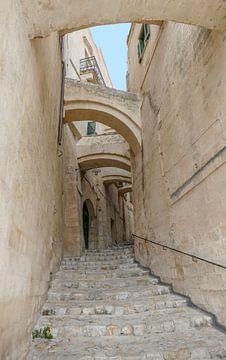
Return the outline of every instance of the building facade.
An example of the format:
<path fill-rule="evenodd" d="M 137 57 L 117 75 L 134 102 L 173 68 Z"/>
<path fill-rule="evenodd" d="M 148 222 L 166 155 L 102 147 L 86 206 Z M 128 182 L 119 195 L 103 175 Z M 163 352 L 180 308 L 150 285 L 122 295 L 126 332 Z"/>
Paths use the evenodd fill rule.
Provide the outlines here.
<path fill-rule="evenodd" d="M 225 39 L 224 34 L 199 27 L 169 22 L 157 25 L 147 24 L 133 24 L 128 39 L 128 62 L 129 66 L 128 85 L 129 91 L 137 92 L 142 95 L 141 117 L 142 121 L 143 157 L 138 157 L 134 160 L 133 175 L 135 220 L 135 232 L 139 236 L 221 265 L 225 264 L 225 228 L 226 224 L 224 195 L 225 191 L 225 133 L 226 129 L 224 96 L 226 80 L 225 55 Z M 148 266 L 167 283 L 172 283 L 176 291 L 190 296 L 193 302 L 201 307 L 217 315 L 221 322 L 225 323 L 225 313 L 221 311 L 225 306 L 225 275 L 223 269 L 203 261 L 197 261 L 193 258 L 151 243 L 146 243 L 137 237 L 137 257 L 144 265 Z M 140 175 L 142 166 L 142 178 Z"/>

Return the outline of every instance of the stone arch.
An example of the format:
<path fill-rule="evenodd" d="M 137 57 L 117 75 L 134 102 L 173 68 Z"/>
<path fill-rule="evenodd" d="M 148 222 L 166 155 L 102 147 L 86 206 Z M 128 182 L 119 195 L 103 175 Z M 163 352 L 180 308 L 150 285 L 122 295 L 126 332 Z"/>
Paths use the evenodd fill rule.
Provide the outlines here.
<path fill-rule="evenodd" d="M 128 184 L 124 186 L 120 188 L 119 188 L 118 192 L 119 196 L 123 196 L 125 194 L 129 192 L 132 192 L 132 185 L 128 185 Z"/>
<path fill-rule="evenodd" d="M 116 135 L 103 135 L 92 137 L 83 137 L 77 144 L 77 155 L 79 167 L 83 170 L 88 170 L 96 168 L 102 168 L 111 167 L 118 168 L 130 171 L 131 167 L 130 156 L 129 148 L 127 143 L 120 135 L 114 134 Z"/>
<path fill-rule="evenodd" d="M 70 79 L 66 79 L 65 96 L 65 118 L 64 116 L 65 122 L 82 121 L 93 120 L 104 124 L 116 130 L 128 143 L 134 154 L 135 154 L 140 150 L 141 140 L 140 102 L 140 99 L 134 94 L 116 90 L 96 85 L 91 85 L 79 83 Z"/>
<path fill-rule="evenodd" d="M 96 248 L 97 236 L 97 225 L 95 209 L 91 200 L 90 199 L 86 199 L 83 203 L 83 233 L 85 248 L 88 249 L 94 249 Z M 87 242 L 85 231 L 85 227 L 84 220 L 85 222 L 84 215 L 84 211 L 86 211 L 87 209 L 88 215 L 88 240 Z"/>
<path fill-rule="evenodd" d="M 107 185 L 118 182 L 122 182 L 126 183 L 131 184 L 132 180 L 131 172 L 122 169 L 116 168 L 103 168 L 101 171 L 102 180 L 105 185 Z"/>
<path fill-rule="evenodd" d="M 224 0 L 179 0 L 138 0 L 97 0 L 93 1 L 87 0 L 66 0 L 62 1 L 54 0 L 49 1 L 44 4 L 44 1 L 39 1 L 21 0 L 28 28 L 29 38 L 42 37 L 47 36 L 52 32 L 56 31 L 62 34 L 88 27 L 108 24 L 128 22 L 140 22 L 173 21 L 188 24 L 202 26 L 209 29 L 222 30 L 226 29 L 225 14 L 226 16 L 226 6 Z"/>
<path fill-rule="evenodd" d="M 101 153 L 97 154 L 89 154 L 79 157 L 78 160 L 79 165 L 82 170 L 88 170 L 96 168 L 109 167 L 113 167 L 120 168 L 125 170 L 130 171 L 131 168 L 130 159 L 124 156 L 115 154 L 113 153 Z"/>
<path fill-rule="evenodd" d="M 129 177 L 121 175 L 106 175 L 102 177 L 103 183 L 107 185 L 118 182 L 131 183 L 131 177 Z"/>

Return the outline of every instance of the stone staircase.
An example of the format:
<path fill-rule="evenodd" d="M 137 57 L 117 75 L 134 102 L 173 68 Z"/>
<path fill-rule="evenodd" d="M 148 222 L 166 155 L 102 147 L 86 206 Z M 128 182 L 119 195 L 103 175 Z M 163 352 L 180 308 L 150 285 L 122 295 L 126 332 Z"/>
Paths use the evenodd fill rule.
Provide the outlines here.
<path fill-rule="evenodd" d="M 81 258 L 65 258 L 48 293 L 48 300 L 43 309 L 37 328 L 50 326 L 54 339 L 50 340 L 37 339 L 33 342 L 27 360 L 34 360 L 38 359 L 67 360 L 73 359 L 82 360 L 148 360 L 187 360 L 226 359 L 226 335 L 214 328 L 212 317 L 190 306 L 185 298 L 174 294 L 169 286 L 160 284 L 158 279 L 150 274 L 149 270 L 144 269 L 134 262 L 133 246 L 125 246 L 99 252 L 95 251 L 86 251 Z"/>

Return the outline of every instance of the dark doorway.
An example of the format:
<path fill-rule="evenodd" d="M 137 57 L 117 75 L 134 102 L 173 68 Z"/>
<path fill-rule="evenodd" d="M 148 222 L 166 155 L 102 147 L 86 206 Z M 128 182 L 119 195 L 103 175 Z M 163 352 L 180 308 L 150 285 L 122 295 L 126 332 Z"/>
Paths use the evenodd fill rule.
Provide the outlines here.
<path fill-rule="evenodd" d="M 113 244 L 117 244 L 116 228 L 115 224 L 115 220 L 111 218 L 111 234 L 112 242 Z"/>
<path fill-rule="evenodd" d="M 88 249 L 89 247 L 89 229 L 90 225 L 89 212 L 86 204 L 84 202 L 83 209 L 83 231 L 85 243 L 85 248 Z"/>

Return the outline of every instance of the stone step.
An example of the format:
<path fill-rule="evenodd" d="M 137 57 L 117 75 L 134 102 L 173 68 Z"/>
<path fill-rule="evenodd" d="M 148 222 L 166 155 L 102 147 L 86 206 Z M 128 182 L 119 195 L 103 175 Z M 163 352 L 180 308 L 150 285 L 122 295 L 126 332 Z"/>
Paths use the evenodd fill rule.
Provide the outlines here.
<path fill-rule="evenodd" d="M 119 251 L 121 252 L 128 249 L 132 249 L 133 251 L 134 246 L 133 244 L 130 244 L 126 245 L 117 245 L 110 247 L 106 249 L 101 250 L 97 249 L 89 250 L 89 249 L 84 251 L 85 253 L 88 252 L 94 253 L 97 252 L 106 253 L 110 251 Z"/>
<path fill-rule="evenodd" d="M 65 300 L 63 301 L 72 300 L 103 300 L 103 299 L 111 301 L 116 300 L 127 300 L 130 298 L 134 298 L 134 299 L 142 297 L 142 296 L 147 297 L 155 295 L 168 294 L 171 292 L 171 288 L 169 286 L 159 285 L 150 285 L 148 286 L 140 286 L 138 290 L 137 287 L 129 287 L 122 290 L 116 288 L 112 290 L 99 290 L 93 289 L 89 290 L 73 289 L 75 288 L 69 289 L 64 289 L 61 291 L 54 291 L 51 289 L 48 294 L 48 301 L 55 300 Z"/>
<path fill-rule="evenodd" d="M 161 360 L 213 360 L 226 359 L 226 335 L 213 328 L 211 316 L 189 306 L 187 299 L 173 293 L 170 286 L 160 284 L 158 278 L 150 275 L 150 271 L 138 266 L 133 260 L 134 254 L 131 245 L 124 248 L 114 248 L 103 251 L 86 251 L 80 259 L 71 257 L 64 258 L 61 269 L 56 275 L 48 295 L 48 299 L 36 328 L 50 326 L 54 339 L 50 341 L 46 340 L 38 340 L 34 342 L 27 360 L 81 360 Z"/>
<path fill-rule="evenodd" d="M 72 261 L 62 261 L 61 267 L 62 266 L 74 266 L 79 264 L 80 265 L 92 266 L 101 265 L 110 265 L 108 264 L 114 265 L 118 265 L 125 264 L 134 263 L 134 256 L 132 256 L 124 259 L 120 259 L 102 260 L 92 260 L 94 259 L 89 260 L 85 260 L 81 258 L 80 260 Z"/>
<path fill-rule="evenodd" d="M 134 249 L 131 245 L 130 247 L 120 248 L 116 248 L 108 249 L 103 251 L 97 250 L 85 250 L 83 254 L 84 255 L 101 255 L 99 256 L 114 255 L 123 254 L 134 253 Z"/>
<path fill-rule="evenodd" d="M 96 263 L 91 264 L 83 263 L 79 262 L 78 264 L 74 265 L 61 265 L 61 269 L 64 270 L 76 270 L 80 271 L 87 270 L 105 271 L 120 270 L 126 270 L 124 271 L 136 269 L 138 268 L 138 264 L 134 263 L 135 262 L 129 263 L 115 264 L 107 263 L 103 262 L 105 263 L 96 264 Z"/>
<path fill-rule="evenodd" d="M 80 259 L 74 258 L 65 258 L 62 260 L 62 264 L 71 263 L 76 263 L 79 261 L 83 262 L 86 261 L 109 261 L 124 260 L 134 258 L 134 253 L 130 252 L 131 253 L 121 254 L 114 254 L 116 255 L 110 254 L 105 254 L 101 255 L 101 254 L 90 255 L 86 254 L 87 255 L 82 255 Z"/>
<path fill-rule="evenodd" d="M 226 359 L 226 348 L 225 335 L 211 328 L 203 328 L 202 331 L 195 331 L 192 329 L 178 333 L 174 336 L 170 333 L 158 334 L 154 334 L 150 337 L 136 337 L 132 336 L 120 337 L 89 338 L 77 337 L 76 344 L 72 344 L 66 339 L 62 339 L 49 341 L 37 340 L 33 343 L 33 348 L 27 360 L 70 360 L 74 359 L 79 360 L 211 360 Z"/>
<path fill-rule="evenodd" d="M 91 337 L 106 336 L 118 337 L 131 335 L 136 336 L 152 335 L 158 333 L 173 333 L 187 330 L 191 328 L 199 329 L 206 327 L 211 326 L 212 320 L 210 316 L 190 308 L 179 308 L 175 309 L 168 309 L 161 311 L 155 311 L 149 316 L 138 314 L 134 314 L 119 316 L 114 316 L 92 315 L 92 318 L 83 315 L 77 316 L 65 315 L 60 317 L 54 316 L 42 316 L 40 325 L 42 327 L 49 326 L 52 330 L 54 337 L 67 338 L 71 341 L 76 341 L 77 336 Z"/>
<path fill-rule="evenodd" d="M 107 280 L 79 280 L 75 281 L 75 280 L 68 281 L 57 279 L 54 280 L 51 287 L 52 290 L 56 290 L 61 291 L 61 289 L 65 288 L 88 289 L 103 289 L 123 288 L 133 286 L 147 286 L 152 284 L 155 285 L 159 283 L 159 281 L 156 277 L 150 276 L 144 277 L 146 276 L 140 277 L 123 278 L 116 278 L 111 280 L 110 282 L 107 278 Z"/>
<path fill-rule="evenodd" d="M 134 252 L 132 251 L 128 251 L 121 253 L 122 252 L 118 252 L 100 253 L 83 253 L 82 258 L 86 258 L 94 260 L 99 259 L 97 260 L 102 260 L 106 259 L 107 260 L 111 259 L 124 258 L 130 257 L 134 256 Z"/>
<path fill-rule="evenodd" d="M 55 303 L 51 302 L 45 304 L 42 314 L 44 316 L 57 315 L 55 316 L 68 315 L 93 315 L 97 314 L 108 315 L 125 315 L 137 313 L 143 313 L 145 312 L 147 316 L 155 310 L 162 310 L 166 309 L 183 307 L 187 305 L 187 299 L 183 298 L 179 296 L 170 294 L 171 295 L 159 295 L 158 297 L 154 296 L 147 299 L 138 299 L 126 303 L 122 301 L 112 302 L 109 305 L 109 301 L 98 301 L 94 303 L 93 301 L 88 301 L 76 302 L 76 304 L 72 301 L 64 302 L 66 301 L 56 302 Z"/>
<path fill-rule="evenodd" d="M 68 271 L 60 270 L 56 275 L 56 279 L 65 279 L 65 281 L 67 281 L 71 279 L 76 280 L 82 280 L 86 279 L 91 280 L 96 280 L 97 278 L 100 280 L 110 279 L 121 278 L 134 277 L 149 276 L 150 272 L 149 270 L 143 270 L 138 268 L 135 270 L 128 270 L 127 272 L 123 271 L 118 271 L 106 272 L 102 271 L 98 272 L 90 271 L 84 271 L 66 270 Z"/>
<path fill-rule="evenodd" d="M 94 256 L 83 255 L 81 256 L 80 261 L 112 261 L 121 260 L 134 259 L 134 253 L 130 253 L 132 254 L 124 254 L 126 255 L 121 254 L 113 255 L 115 256 L 109 255 L 100 256 L 96 255 Z M 67 259 L 66 262 L 69 262 Z M 61 262 L 64 262 L 64 258 L 63 261 Z"/>

